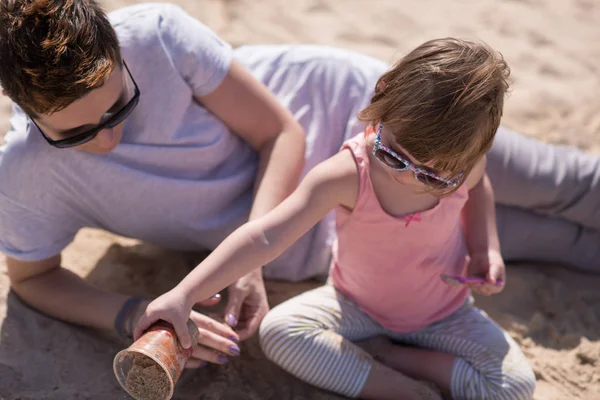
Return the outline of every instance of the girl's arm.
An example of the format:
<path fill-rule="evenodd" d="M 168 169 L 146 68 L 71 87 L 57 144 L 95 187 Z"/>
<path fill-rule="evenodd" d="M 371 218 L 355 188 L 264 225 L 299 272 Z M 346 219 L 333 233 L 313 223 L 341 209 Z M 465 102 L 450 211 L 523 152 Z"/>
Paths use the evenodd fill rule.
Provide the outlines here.
<path fill-rule="evenodd" d="M 499 241 L 497 232 L 495 212 L 495 204 L 493 190 L 490 181 L 485 172 L 486 162 L 485 156 L 475 167 L 467 179 L 466 183 L 469 188 L 469 198 L 463 210 L 463 224 L 465 231 L 468 249 L 470 254 L 485 252 L 489 250 L 500 251 Z"/>
<path fill-rule="evenodd" d="M 227 238 L 197 267 L 176 287 L 150 304 L 135 330 L 136 338 L 153 323 L 160 319 L 165 320 L 173 325 L 184 347 L 189 347 L 190 342 L 186 327 L 186 322 L 192 307 L 195 303 L 217 292 L 245 274 L 275 259 L 319 221 L 337 205 L 353 208 L 358 194 L 358 179 L 356 167 L 352 156 L 348 150 L 339 153 L 311 170 L 296 190 L 276 208 L 262 217 L 249 222 L 238 229 Z"/>
<path fill-rule="evenodd" d="M 469 275 L 486 277 L 488 283 L 471 285 L 472 289 L 481 294 L 487 295 L 497 293 L 503 289 L 503 285 L 495 285 L 499 281 L 505 281 L 505 267 L 501 255 L 496 223 L 494 194 L 490 181 L 485 172 L 486 160 L 484 157 L 476 166 L 468 178 L 466 183 L 469 187 L 469 198 L 462 212 L 462 218 L 467 246 L 471 260 L 467 271 Z"/>
<path fill-rule="evenodd" d="M 250 220 L 261 217 L 280 203 L 295 189 L 304 163 L 305 143 L 303 128 L 286 108 L 282 106 L 272 93 L 238 62 L 233 61 L 224 80 L 214 92 L 196 99 L 226 124 L 235 133 L 250 145 L 259 154 L 259 164 L 254 191 L 254 199 L 250 213 Z M 235 328 L 238 320 L 243 321 L 238 332 L 242 340 L 253 334 L 262 318 L 268 311 L 268 304 L 262 278 L 262 265 L 257 265 L 257 269 L 231 286 L 229 290 L 228 303 L 225 311 L 226 321 Z"/>

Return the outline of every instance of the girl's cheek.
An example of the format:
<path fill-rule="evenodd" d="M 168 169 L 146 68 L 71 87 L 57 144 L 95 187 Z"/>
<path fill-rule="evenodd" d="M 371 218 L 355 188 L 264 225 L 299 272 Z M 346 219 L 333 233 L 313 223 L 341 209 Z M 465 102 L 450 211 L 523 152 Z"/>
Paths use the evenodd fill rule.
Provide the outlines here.
<path fill-rule="evenodd" d="M 410 184 L 414 184 L 415 183 L 415 179 L 413 179 L 414 174 L 410 171 L 392 171 L 390 175 L 391 177 L 396 183 L 404 185 Z"/>

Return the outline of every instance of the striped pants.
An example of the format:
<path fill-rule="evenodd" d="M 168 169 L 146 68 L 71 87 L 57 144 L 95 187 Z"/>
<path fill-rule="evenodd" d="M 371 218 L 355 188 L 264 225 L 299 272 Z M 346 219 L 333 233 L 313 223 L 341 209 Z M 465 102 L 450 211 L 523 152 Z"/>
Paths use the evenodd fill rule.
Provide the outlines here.
<path fill-rule="evenodd" d="M 451 394 L 454 399 L 531 399 L 535 386 L 535 375 L 516 343 L 493 321 L 482 311 L 474 307 L 471 298 L 454 314 L 421 330 L 407 334 L 397 333 L 384 328 L 367 315 L 354 303 L 329 284 L 322 287 L 306 292 L 275 307 L 264 319 L 260 328 L 260 338 L 262 349 L 267 357 L 293 375 L 315 386 L 350 397 L 358 397 L 367 380 L 374 359 L 352 342 L 365 340 L 378 335 L 385 335 L 397 343 L 457 355 L 452 369 Z"/>

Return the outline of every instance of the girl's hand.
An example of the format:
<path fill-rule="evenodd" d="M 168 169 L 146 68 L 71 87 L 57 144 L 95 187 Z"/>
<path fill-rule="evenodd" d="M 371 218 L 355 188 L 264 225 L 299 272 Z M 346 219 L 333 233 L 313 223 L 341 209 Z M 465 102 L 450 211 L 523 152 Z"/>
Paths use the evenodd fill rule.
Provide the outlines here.
<path fill-rule="evenodd" d="M 172 325 L 182 346 L 187 349 L 192 347 L 192 339 L 187 327 L 187 321 L 191 313 L 193 304 L 191 304 L 186 297 L 176 288 L 159 297 L 149 304 L 138 321 L 134 330 L 134 340 L 136 340 L 152 325 L 160 320 L 167 322 Z"/>
<path fill-rule="evenodd" d="M 150 303 L 141 305 L 146 310 L 136 313 L 137 322 L 135 324 L 134 337 L 135 341 L 154 323 L 160 319 L 172 324 L 182 346 L 186 348 L 193 347 L 193 353 L 185 368 L 196 368 L 204 366 L 208 362 L 219 364 L 225 364 L 228 360 L 227 356 L 237 356 L 241 353 L 238 345 L 239 337 L 230 327 L 196 311 L 191 311 L 191 307 L 186 303 L 184 298 L 174 289 Z M 186 324 L 188 318 L 194 322 L 198 329 L 198 342 L 185 346 L 192 341 Z M 218 303 L 221 298 L 218 294 L 198 304 L 204 306 L 209 306 Z M 179 321 L 179 325 L 175 325 L 175 320 Z M 190 342 L 184 342 L 186 336 Z"/>
<path fill-rule="evenodd" d="M 482 284 L 480 282 L 466 285 L 476 293 L 487 296 L 499 293 L 503 290 L 506 282 L 506 273 L 504 261 L 500 253 L 494 250 L 490 250 L 489 252 L 477 253 L 470 255 L 470 262 L 467 268 L 467 276 L 484 277 L 487 282 Z M 498 284 L 499 280 L 503 283 Z"/>

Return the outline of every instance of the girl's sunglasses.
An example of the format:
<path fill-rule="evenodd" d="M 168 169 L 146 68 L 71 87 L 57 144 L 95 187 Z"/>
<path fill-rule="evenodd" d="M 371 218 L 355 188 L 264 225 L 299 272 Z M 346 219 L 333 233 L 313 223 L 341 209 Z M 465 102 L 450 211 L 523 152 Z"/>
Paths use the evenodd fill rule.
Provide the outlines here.
<path fill-rule="evenodd" d="M 434 189 L 446 189 L 456 187 L 460 180 L 464 174 L 464 171 L 460 173 L 457 177 L 450 179 L 445 178 L 416 166 L 381 143 L 381 137 L 382 125 L 380 122 L 376 133 L 376 137 L 373 149 L 373 155 L 384 165 L 395 170 L 400 171 L 412 170 L 417 180 L 421 183 Z"/>
<path fill-rule="evenodd" d="M 122 62 L 133 84 L 135 89 L 133 97 L 118 111 L 113 114 L 103 122 L 91 129 L 60 140 L 52 140 L 38 125 L 31 116 L 30 119 L 37 128 L 48 143 L 53 146 L 59 148 L 68 148 L 78 146 L 88 142 L 94 139 L 100 131 L 115 127 L 128 117 L 133 111 L 139 102 L 140 93 L 139 89 L 125 62 Z"/>

